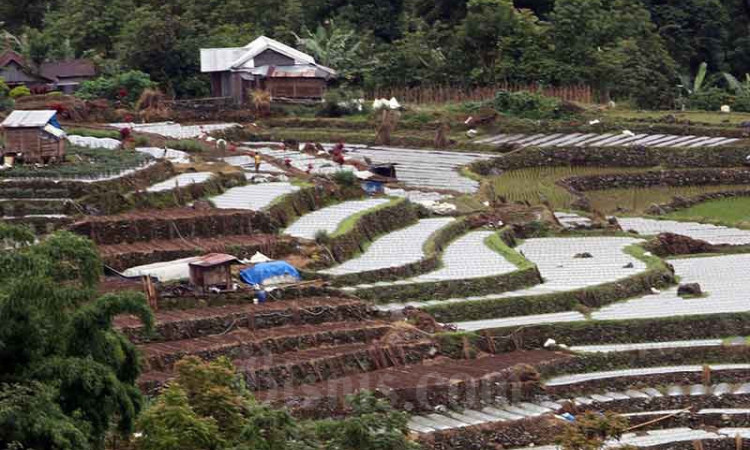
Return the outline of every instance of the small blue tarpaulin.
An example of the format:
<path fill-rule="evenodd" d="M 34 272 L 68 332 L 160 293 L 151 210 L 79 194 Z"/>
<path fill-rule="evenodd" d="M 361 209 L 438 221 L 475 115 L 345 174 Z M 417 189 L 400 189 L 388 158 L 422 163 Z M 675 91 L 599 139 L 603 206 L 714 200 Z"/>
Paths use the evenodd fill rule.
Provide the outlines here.
<path fill-rule="evenodd" d="M 284 276 L 289 276 L 293 277 L 297 280 L 301 280 L 301 277 L 298 271 L 291 265 L 283 261 L 272 261 L 274 262 L 261 263 L 240 272 L 240 278 L 246 283 L 253 285 L 257 284 L 259 285 L 269 278 Z"/>

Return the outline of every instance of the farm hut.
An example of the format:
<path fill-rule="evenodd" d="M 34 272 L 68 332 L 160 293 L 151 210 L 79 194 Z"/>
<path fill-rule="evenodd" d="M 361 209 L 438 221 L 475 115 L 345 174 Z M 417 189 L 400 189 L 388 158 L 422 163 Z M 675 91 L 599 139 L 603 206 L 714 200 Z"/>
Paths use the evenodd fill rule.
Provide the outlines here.
<path fill-rule="evenodd" d="M 65 151 L 65 133 L 58 121 L 54 110 L 33 110 L 29 111 L 15 110 L 0 125 L 3 133 L 5 145 L 3 156 L 13 156 L 26 163 L 39 163 L 60 162 L 64 159 Z"/>
<path fill-rule="evenodd" d="M 225 254 L 213 253 L 201 257 L 189 263 L 190 281 L 195 288 L 201 290 L 205 293 L 212 287 L 217 287 L 225 289 L 229 289 L 232 285 L 231 270 L 231 266 L 239 263 L 238 258 Z"/>
<path fill-rule="evenodd" d="M 259 90 L 268 92 L 273 100 L 284 99 L 321 99 L 325 92 L 328 81 L 336 76 L 336 71 L 318 64 L 313 57 L 275 40 L 262 36 L 243 47 L 201 49 L 201 72 L 211 74 L 212 97 L 231 97 L 237 103 L 247 102 L 252 91 Z"/>

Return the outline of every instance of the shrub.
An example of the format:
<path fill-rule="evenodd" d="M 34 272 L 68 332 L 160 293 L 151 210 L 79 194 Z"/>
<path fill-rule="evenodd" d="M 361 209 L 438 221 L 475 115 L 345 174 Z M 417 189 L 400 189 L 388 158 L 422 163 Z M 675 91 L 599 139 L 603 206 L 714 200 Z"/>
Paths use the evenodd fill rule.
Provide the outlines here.
<path fill-rule="evenodd" d="M 362 92 L 356 91 L 350 91 L 342 89 L 335 89 L 327 92 L 324 97 L 324 101 L 322 105 L 319 109 L 316 115 L 320 117 L 340 117 L 350 115 L 366 113 L 367 111 L 364 104 Z"/>
<path fill-rule="evenodd" d="M 356 176 L 355 176 L 353 172 L 341 170 L 336 172 L 333 176 L 334 181 L 339 185 L 345 187 L 350 187 L 354 186 L 358 184 L 358 180 Z"/>
<path fill-rule="evenodd" d="M 688 98 L 687 105 L 690 110 L 719 111 L 720 107 L 726 104 L 731 106 L 734 102 L 734 97 L 727 92 L 719 88 L 712 87 L 693 94 Z"/>
<path fill-rule="evenodd" d="M 133 70 L 108 77 L 102 77 L 82 83 L 80 88 L 75 95 L 85 100 L 92 100 L 100 98 L 132 104 L 140 97 L 144 90 L 156 87 L 155 83 L 151 81 L 150 76 L 142 72 Z"/>
<path fill-rule="evenodd" d="M 120 132 L 113 130 L 105 130 L 85 128 L 71 128 L 67 130 L 68 135 L 88 136 L 86 137 L 105 138 L 120 139 Z"/>
<path fill-rule="evenodd" d="M 493 102 L 493 106 L 497 111 L 519 117 L 533 119 L 555 119 L 564 117 L 566 114 L 562 109 L 562 103 L 558 99 L 550 97 L 546 97 L 540 94 L 526 91 L 512 92 L 501 90 L 496 92 Z"/>
<path fill-rule="evenodd" d="M 15 99 L 31 95 L 31 93 L 28 87 L 24 86 L 18 86 L 14 88 L 9 92 L 9 96 L 14 99 Z"/>
<path fill-rule="evenodd" d="M 167 148 L 184 151 L 190 153 L 199 153 L 204 151 L 204 147 L 202 143 L 196 140 L 188 139 L 183 139 L 179 140 L 168 140 L 165 144 Z"/>

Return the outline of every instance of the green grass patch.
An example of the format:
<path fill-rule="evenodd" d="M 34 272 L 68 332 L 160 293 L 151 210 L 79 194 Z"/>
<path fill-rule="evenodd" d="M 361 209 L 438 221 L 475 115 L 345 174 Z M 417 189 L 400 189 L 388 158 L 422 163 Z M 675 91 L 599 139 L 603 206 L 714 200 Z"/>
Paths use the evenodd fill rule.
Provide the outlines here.
<path fill-rule="evenodd" d="M 627 120 L 652 121 L 658 121 L 667 116 L 671 115 L 680 121 L 689 121 L 695 123 L 700 123 L 714 125 L 738 125 L 746 121 L 750 121 L 750 113 L 737 113 L 737 112 L 726 114 L 717 112 L 699 111 L 647 111 L 625 110 L 614 109 L 604 112 L 605 118 L 609 118 Z"/>
<path fill-rule="evenodd" d="M 707 201 L 682 210 L 676 211 L 668 214 L 663 217 L 675 220 L 716 223 L 724 225 L 745 228 L 750 228 L 750 196 L 746 197 L 738 197 Z"/>
<path fill-rule="evenodd" d="M 487 246 L 504 257 L 506 260 L 520 269 L 525 269 L 533 267 L 535 265 L 509 246 L 503 241 L 499 234 L 494 234 L 486 238 L 484 242 Z"/>
<path fill-rule="evenodd" d="M 329 237 L 337 237 L 345 234 L 353 230 L 356 225 L 363 216 L 376 212 L 383 209 L 392 207 L 399 203 L 406 201 L 404 198 L 392 198 L 389 202 L 381 204 L 369 209 L 359 212 L 348 217 L 342 222 L 339 225 L 335 231 Z"/>
<path fill-rule="evenodd" d="M 69 135 L 75 135 L 87 137 L 120 139 L 121 137 L 119 131 L 113 130 L 105 130 L 85 128 L 70 128 L 65 131 Z"/>
<path fill-rule="evenodd" d="M 66 155 L 64 163 L 39 167 L 32 165 L 17 165 L 10 169 L 0 171 L 0 178 L 49 178 L 53 179 L 66 178 L 98 178 L 118 175 L 124 171 L 137 168 L 152 159 L 149 155 L 133 151 L 122 150 L 94 149 L 67 145 L 66 150 Z"/>
<path fill-rule="evenodd" d="M 165 142 L 166 147 L 171 149 L 184 151 L 190 153 L 199 153 L 204 152 L 205 148 L 204 144 L 196 140 L 190 139 L 181 139 L 179 140 L 169 140 Z"/>
<path fill-rule="evenodd" d="M 673 187 L 663 186 L 644 188 L 633 188 L 611 189 L 596 191 L 588 191 L 584 194 L 590 201 L 592 208 L 606 214 L 611 214 L 616 212 L 631 215 L 641 215 L 650 207 L 655 204 L 661 204 L 670 202 L 676 196 L 687 198 L 709 193 L 739 190 L 750 190 L 750 185 L 708 185 L 706 186 L 693 186 Z M 709 211 L 711 215 L 716 213 L 720 216 L 728 215 L 719 211 L 720 207 L 712 206 L 704 211 Z M 750 205 L 750 198 L 748 198 L 745 205 Z M 718 218 L 715 220 L 724 220 Z M 746 217 L 750 218 L 750 214 Z"/>

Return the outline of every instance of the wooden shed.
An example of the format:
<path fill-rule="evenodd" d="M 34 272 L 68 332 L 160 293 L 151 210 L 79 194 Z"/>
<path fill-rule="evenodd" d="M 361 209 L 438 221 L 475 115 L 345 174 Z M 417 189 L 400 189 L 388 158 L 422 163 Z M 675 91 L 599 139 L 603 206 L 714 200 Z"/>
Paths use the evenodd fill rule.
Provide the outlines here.
<path fill-rule="evenodd" d="M 231 272 L 231 266 L 239 263 L 238 259 L 231 255 L 216 253 L 212 253 L 204 256 L 195 261 L 189 263 L 190 277 L 191 284 L 206 294 L 211 287 L 217 287 L 221 289 L 230 289 L 232 285 Z"/>
<path fill-rule="evenodd" d="M 19 161 L 26 163 L 41 163 L 62 162 L 65 154 L 65 133 L 62 129 L 56 117 L 56 110 L 35 110 L 27 111 L 15 110 L 0 125 L 4 139 L 5 147 L 2 151 L 4 156 L 9 155 L 15 156 Z"/>

